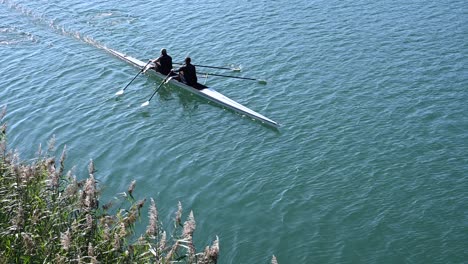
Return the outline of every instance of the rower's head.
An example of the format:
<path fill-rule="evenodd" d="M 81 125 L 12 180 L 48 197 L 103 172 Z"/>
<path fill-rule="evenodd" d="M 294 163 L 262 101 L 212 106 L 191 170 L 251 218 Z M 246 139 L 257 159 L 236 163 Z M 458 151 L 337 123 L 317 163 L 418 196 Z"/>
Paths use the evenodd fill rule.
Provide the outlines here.
<path fill-rule="evenodd" d="M 190 57 L 186 57 L 185 59 L 185 63 L 188 64 L 192 63 L 191 62 L 191 58 Z"/>
<path fill-rule="evenodd" d="M 165 48 L 162 48 L 161 51 L 162 56 L 163 55 L 167 55 L 167 52 Z"/>

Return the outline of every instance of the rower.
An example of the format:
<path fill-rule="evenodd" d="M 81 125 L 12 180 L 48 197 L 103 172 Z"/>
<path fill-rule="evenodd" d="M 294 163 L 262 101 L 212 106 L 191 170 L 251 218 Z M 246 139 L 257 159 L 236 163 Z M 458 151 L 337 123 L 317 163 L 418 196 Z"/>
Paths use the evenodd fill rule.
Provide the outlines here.
<path fill-rule="evenodd" d="M 155 65 L 154 67 L 150 67 L 156 70 L 158 72 L 164 75 L 168 75 L 171 72 L 172 68 L 172 57 L 168 55 L 166 49 L 164 48 L 162 49 L 161 50 L 161 54 L 158 58 L 151 60 Z M 147 70 L 146 68 L 145 72 Z"/>
<path fill-rule="evenodd" d="M 201 90 L 208 87 L 198 83 L 195 66 L 191 64 L 191 59 L 190 57 L 186 57 L 185 62 L 185 64 L 181 66 L 178 70 L 175 70 L 175 72 L 179 72 L 179 80 L 182 82 L 199 90 Z"/>

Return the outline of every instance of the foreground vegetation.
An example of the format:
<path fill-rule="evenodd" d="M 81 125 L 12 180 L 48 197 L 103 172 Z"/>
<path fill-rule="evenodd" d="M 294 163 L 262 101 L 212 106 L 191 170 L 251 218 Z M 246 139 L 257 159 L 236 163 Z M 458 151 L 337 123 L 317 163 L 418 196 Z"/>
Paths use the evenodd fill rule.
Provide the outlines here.
<path fill-rule="evenodd" d="M 89 178 L 80 182 L 69 172 L 64 174 L 65 148 L 58 162 L 49 154 L 53 148 L 53 141 L 49 143 L 49 149 L 43 153 L 40 147 L 36 159 L 27 164 L 19 160 L 18 154 L 8 150 L 6 144 L 6 125 L 2 124 L 0 130 L 0 263 L 211 263 L 217 263 L 219 248 L 218 238 L 202 252 L 196 253 L 192 238 L 196 225 L 193 213 L 189 213 L 186 221 L 182 223 L 182 206 L 179 202 L 175 218 L 174 228 L 169 235 L 163 229 L 158 217 L 157 207 L 153 199 L 149 200 L 148 224 L 145 233 L 140 235 L 135 234 L 135 228 L 146 200 L 136 200 L 132 197 L 136 182 L 131 183 L 129 188 L 110 203 L 101 204 L 98 187 L 94 176 L 95 170 L 92 160 L 89 165 Z M 4 113 L 0 117 L 0 125 L 3 117 Z"/>
<path fill-rule="evenodd" d="M 18 154 L 7 149 L 6 140 L 6 125 L 2 121 L 5 114 L 5 108 L 0 114 L 0 263 L 183 263 L 206 264 L 217 263 L 219 251 L 219 240 L 217 236 L 211 246 L 206 246 L 203 252 L 196 253 L 193 237 L 196 226 L 193 212 L 189 213 L 186 221 L 182 223 L 182 206 L 179 201 L 174 219 L 174 226 L 169 234 L 163 229 L 158 217 L 158 211 L 154 200 L 149 198 L 148 221 L 145 233 L 139 235 L 135 234 L 135 227 L 139 222 L 146 199 L 135 201 L 133 194 L 136 182 L 132 182 L 126 191 L 119 194 L 113 200 L 104 204 L 100 202 L 100 191 L 94 176 L 95 170 L 92 159 L 88 167 L 89 177 L 79 182 L 71 172 L 64 173 L 64 164 L 66 156 L 66 146 L 57 162 L 53 155 L 55 139 L 51 139 L 47 151 L 42 151 L 40 144 L 36 159 L 27 163 L 20 160 Z M 271 264 L 278 264 L 274 255 L 271 260 Z"/>

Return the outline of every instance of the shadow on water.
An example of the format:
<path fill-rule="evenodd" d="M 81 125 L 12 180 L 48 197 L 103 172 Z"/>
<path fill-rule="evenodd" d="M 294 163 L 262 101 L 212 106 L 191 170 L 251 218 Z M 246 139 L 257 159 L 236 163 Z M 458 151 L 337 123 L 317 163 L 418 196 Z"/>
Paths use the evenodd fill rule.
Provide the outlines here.
<path fill-rule="evenodd" d="M 165 101 L 170 101 L 176 98 L 182 107 L 186 110 L 191 111 L 196 111 L 198 108 L 200 103 L 209 103 L 209 102 L 200 98 L 185 90 L 179 88 L 171 84 L 165 84 L 158 92 L 160 100 Z"/>
<path fill-rule="evenodd" d="M 141 116 L 145 118 L 147 118 L 151 117 L 151 114 L 149 110 L 142 110 L 140 113 Z"/>

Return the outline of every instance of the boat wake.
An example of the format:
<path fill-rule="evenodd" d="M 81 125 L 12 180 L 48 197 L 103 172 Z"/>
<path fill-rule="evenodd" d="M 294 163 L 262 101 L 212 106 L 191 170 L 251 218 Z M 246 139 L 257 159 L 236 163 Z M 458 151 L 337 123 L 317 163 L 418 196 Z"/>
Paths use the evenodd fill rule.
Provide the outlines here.
<path fill-rule="evenodd" d="M 58 23 L 56 18 L 51 19 L 46 16 L 35 11 L 21 4 L 12 1 L 6 0 L 0 0 L 0 4 L 4 4 L 11 9 L 16 11 L 24 15 L 41 24 L 46 25 L 57 33 L 66 36 L 71 37 L 80 41 L 91 45 L 97 48 L 104 49 L 107 47 L 98 41 L 91 37 L 81 33 L 78 31 L 70 29 Z M 19 41 L 14 39 L 12 40 L 0 40 L 0 44 L 13 44 Z M 21 35 L 27 35 L 28 39 L 34 42 L 39 42 L 32 34 L 28 33 L 24 33 Z M 3 29 L 6 31 L 14 31 L 14 29 Z"/>
<path fill-rule="evenodd" d="M 14 27 L 0 27 L 0 45 L 13 45 L 21 43 L 25 43 L 29 42 L 31 43 L 35 43 L 39 42 L 39 39 L 33 34 L 29 32 L 25 32 L 25 31 L 17 27 L 13 26 Z"/>

